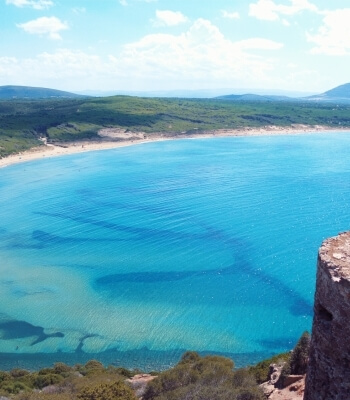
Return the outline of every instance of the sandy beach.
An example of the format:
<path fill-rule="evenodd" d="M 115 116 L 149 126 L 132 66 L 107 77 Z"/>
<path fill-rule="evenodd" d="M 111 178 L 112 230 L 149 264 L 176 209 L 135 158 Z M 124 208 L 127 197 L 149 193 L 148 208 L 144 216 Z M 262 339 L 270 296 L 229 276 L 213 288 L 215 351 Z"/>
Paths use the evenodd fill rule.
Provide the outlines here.
<path fill-rule="evenodd" d="M 224 129 L 202 132 L 197 134 L 177 133 L 157 133 L 147 134 L 143 132 L 126 132 L 122 129 L 114 128 L 107 128 L 99 131 L 100 140 L 96 141 L 85 141 L 51 144 L 43 143 L 43 145 L 33 148 L 27 151 L 17 153 L 0 159 L 0 168 L 6 167 L 15 164 L 44 158 L 48 158 L 90 151 L 96 151 L 122 147 L 150 142 L 181 139 L 194 139 L 220 137 L 252 136 L 275 135 L 285 135 L 324 132 L 341 132 L 350 131 L 350 128 L 336 128 L 323 126 L 294 125 L 289 127 L 269 126 L 261 128 L 228 129 Z"/>

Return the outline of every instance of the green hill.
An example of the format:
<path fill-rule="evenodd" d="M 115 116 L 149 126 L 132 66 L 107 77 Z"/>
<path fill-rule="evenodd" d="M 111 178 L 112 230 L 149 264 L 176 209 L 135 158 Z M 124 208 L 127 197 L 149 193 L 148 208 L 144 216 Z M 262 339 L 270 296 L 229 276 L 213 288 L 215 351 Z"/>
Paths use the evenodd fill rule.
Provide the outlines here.
<path fill-rule="evenodd" d="M 262 101 L 233 101 L 209 99 L 143 98 L 123 96 L 102 98 L 94 98 L 22 100 L 0 100 L 0 157 L 42 144 L 39 138 L 46 138 L 49 143 L 66 142 L 80 140 L 101 140 L 97 132 L 102 128 L 116 127 L 129 132 L 143 132 L 150 136 L 154 133 L 161 133 L 167 136 L 188 135 L 219 129 L 234 129 L 250 127 L 262 127 L 270 125 L 285 127 L 295 124 L 314 125 L 326 125 L 332 127 L 350 127 L 350 105 L 345 104 L 335 108 L 333 104 L 313 102 Z"/>
<path fill-rule="evenodd" d="M 74 98 L 83 97 L 83 96 L 76 94 L 68 92 L 52 89 L 38 87 L 16 86 L 0 86 L 0 99 L 39 99 L 62 98 Z"/>

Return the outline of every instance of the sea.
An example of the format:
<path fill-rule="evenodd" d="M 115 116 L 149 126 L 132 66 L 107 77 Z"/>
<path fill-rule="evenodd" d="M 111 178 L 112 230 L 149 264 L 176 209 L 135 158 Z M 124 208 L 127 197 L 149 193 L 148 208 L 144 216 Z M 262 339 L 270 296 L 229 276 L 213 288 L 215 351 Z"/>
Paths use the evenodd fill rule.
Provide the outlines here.
<path fill-rule="evenodd" d="M 61 361 L 70 364 L 83 363 L 90 359 L 96 359 L 106 364 L 148 371 L 165 369 L 175 365 L 186 350 L 231 357 L 237 367 L 253 364 L 274 354 L 290 351 L 304 331 L 312 328 L 317 252 L 322 240 L 350 228 L 350 132 L 327 133 L 250 137 L 235 137 L 155 142 L 110 150 L 95 151 L 21 163 L 0 169 L 0 369 L 22 368 L 35 369 Z"/>

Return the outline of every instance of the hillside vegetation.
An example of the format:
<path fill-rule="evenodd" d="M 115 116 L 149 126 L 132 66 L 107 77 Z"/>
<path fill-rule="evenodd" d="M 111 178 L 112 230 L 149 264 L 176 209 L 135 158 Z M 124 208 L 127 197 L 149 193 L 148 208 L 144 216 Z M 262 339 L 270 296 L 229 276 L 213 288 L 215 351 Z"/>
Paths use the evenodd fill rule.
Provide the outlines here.
<path fill-rule="evenodd" d="M 58 90 L 46 88 L 36 87 L 20 86 L 10 85 L 0 86 L 0 99 L 37 99 L 60 98 L 72 98 L 83 97 L 83 96 L 69 92 Z"/>
<path fill-rule="evenodd" d="M 233 370 L 234 362 L 229 359 L 217 356 L 208 356 L 202 357 L 194 352 L 186 352 L 176 366 L 159 374 L 147 387 L 141 388 L 133 385 L 133 391 L 127 379 L 137 372 L 110 366 L 106 368 L 96 360 L 92 360 L 83 365 L 78 365 L 71 367 L 62 363 L 56 363 L 53 367 L 34 372 L 16 368 L 8 372 L 0 372 L 0 398 L 9 398 L 17 400 L 136 400 L 136 394 L 142 394 L 144 400 L 241 400 L 263 400 L 263 395 L 256 382 L 253 375 L 246 369 Z"/>
<path fill-rule="evenodd" d="M 275 363 L 283 366 L 279 387 L 283 387 L 284 379 L 290 374 L 305 374 L 307 365 L 310 340 L 309 332 L 304 332 L 292 352 L 276 355 L 255 365 L 246 368 L 234 369 L 234 361 L 228 358 L 213 355 L 201 356 L 195 352 L 187 351 L 174 367 L 159 373 L 151 373 L 155 378 L 143 383 L 128 379 L 141 372 L 136 370 L 131 371 L 121 367 L 117 368 L 113 366 L 104 367 L 99 361 L 91 360 L 84 365 L 69 366 L 63 363 L 57 363 L 52 367 L 32 372 L 18 368 L 8 371 L 0 371 L 0 396 L 16 400 L 134 400 L 141 395 L 144 400 L 261 400 L 265 398 L 261 389 L 258 385 L 269 380 L 270 364 Z"/>
<path fill-rule="evenodd" d="M 350 127 L 350 105 L 341 105 L 313 103 L 265 102 L 232 102 L 214 99 L 174 99 L 142 98 L 123 96 L 116 97 L 49 100 L 12 100 L 0 101 L 0 157 L 42 144 L 39 138 L 47 138 L 48 142 L 64 142 L 80 140 L 99 140 L 98 131 L 104 127 L 116 127 L 132 132 L 146 132 L 150 137 L 152 133 L 163 133 L 167 135 L 192 134 L 215 129 L 233 129 L 247 127 L 260 127 L 268 125 L 287 126 L 294 124 L 325 125 L 332 127 Z"/>

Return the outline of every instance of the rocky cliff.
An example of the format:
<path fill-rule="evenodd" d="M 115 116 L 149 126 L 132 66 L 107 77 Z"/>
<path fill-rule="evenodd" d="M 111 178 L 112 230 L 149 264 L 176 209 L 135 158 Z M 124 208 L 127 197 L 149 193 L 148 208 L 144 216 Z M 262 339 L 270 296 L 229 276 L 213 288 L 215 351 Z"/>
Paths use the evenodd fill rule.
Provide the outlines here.
<path fill-rule="evenodd" d="M 318 257 L 317 276 L 314 309 L 314 315 L 309 363 L 308 367 L 304 400 L 350 400 L 350 394 L 350 232 L 345 232 L 323 242 L 320 248 Z"/>

